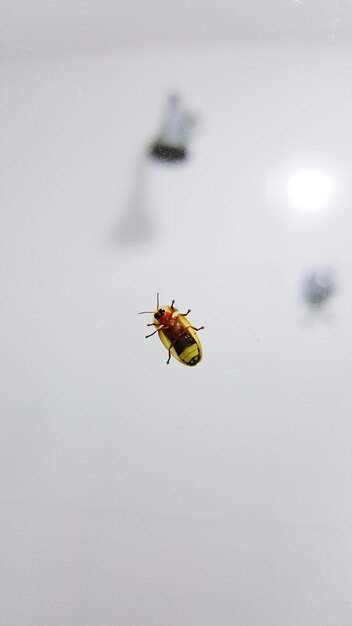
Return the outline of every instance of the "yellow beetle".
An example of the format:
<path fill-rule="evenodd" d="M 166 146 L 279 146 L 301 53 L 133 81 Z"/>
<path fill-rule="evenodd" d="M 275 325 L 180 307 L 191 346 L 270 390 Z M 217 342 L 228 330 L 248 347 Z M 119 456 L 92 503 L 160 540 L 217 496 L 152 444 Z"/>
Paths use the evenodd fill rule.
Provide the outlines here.
<path fill-rule="evenodd" d="M 190 310 L 183 314 L 178 313 L 178 309 L 174 307 L 175 300 L 172 301 L 171 306 L 159 306 L 159 294 L 157 294 L 157 307 L 155 311 L 145 311 L 138 314 L 153 313 L 153 322 L 146 326 L 153 326 L 157 329 L 151 334 L 146 336 L 146 338 L 158 333 L 160 339 L 169 353 L 167 364 L 169 364 L 172 355 L 179 361 L 188 366 L 194 366 L 198 364 L 202 357 L 202 347 L 196 332 L 205 327 L 196 328 L 191 325 L 186 316 L 190 313 Z"/>

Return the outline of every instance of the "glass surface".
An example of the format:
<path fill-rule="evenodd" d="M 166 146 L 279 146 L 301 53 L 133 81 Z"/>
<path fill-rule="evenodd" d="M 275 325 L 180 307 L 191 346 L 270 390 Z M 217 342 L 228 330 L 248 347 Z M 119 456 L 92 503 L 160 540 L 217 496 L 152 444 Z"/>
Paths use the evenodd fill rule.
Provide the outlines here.
<path fill-rule="evenodd" d="M 78 0 L 73 3 L 3 0 L 1 12 L 0 191 L 0 625 L 10 626 L 352 626 L 352 524 L 352 404 L 351 174 L 352 2 L 223 0 L 219 2 Z M 161 307 L 174 304 L 199 330 L 204 358 L 193 368 L 171 358 L 157 334 L 147 339 L 154 314 L 137 316 L 140 311 L 154 311 L 158 291 Z M 150 158 L 150 148 L 165 132 L 173 150 L 184 150 L 183 157 L 165 161 Z M 177 94 L 180 107 L 170 133 L 165 117 L 169 95 Z"/>

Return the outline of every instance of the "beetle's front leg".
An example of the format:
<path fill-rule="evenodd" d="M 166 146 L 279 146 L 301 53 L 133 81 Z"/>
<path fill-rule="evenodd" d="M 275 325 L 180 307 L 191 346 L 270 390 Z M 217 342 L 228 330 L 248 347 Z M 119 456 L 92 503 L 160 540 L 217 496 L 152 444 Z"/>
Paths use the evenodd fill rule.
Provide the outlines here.
<path fill-rule="evenodd" d="M 158 332 L 164 327 L 160 325 L 160 327 L 158 324 L 158 328 L 152 333 L 144 337 L 147 338 L 148 338 L 152 336 Z M 153 325 L 155 324 L 148 324 L 148 326 Z"/>

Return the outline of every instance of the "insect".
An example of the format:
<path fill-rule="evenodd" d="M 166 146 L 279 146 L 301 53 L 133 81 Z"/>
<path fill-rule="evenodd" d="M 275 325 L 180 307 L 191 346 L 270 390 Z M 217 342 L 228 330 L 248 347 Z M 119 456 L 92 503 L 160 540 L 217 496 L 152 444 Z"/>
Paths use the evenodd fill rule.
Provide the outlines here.
<path fill-rule="evenodd" d="M 159 292 L 157 295 L 157 307 L 155 311 L 144 311 L 138 314 L 151 313 L 154 315 L 152 323 L 146 325 L 153 326 L 157 329 L 145 338 L 151 337 L 158 332 L 160 339 L 168 351 L 168 357 L 167 364 L 169 364 L 172 354 L 178 361 L 188 366 L 194 366 L 198 364 L 202 357 L 202 347 L 196 332 L 205 327 L 196 328 L 187 320 L 187 316 L 190 312 L 190 308 L 186 313 L 180 313 L 174 306 L 175 299 L 172 301 L 171 306 L 159 306 Z"/>

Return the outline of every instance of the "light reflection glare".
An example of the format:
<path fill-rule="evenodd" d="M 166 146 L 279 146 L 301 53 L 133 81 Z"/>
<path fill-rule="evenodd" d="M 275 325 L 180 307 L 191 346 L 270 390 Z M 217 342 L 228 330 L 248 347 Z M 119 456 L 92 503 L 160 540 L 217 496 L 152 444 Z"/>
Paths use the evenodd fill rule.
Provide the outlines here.
<path fill-rule="evenodd" d="M 319 170 L 303 170 L 292 174 L 288 181 L 287 190 L 289 199 L 294 208 L 302 210 L 311 211 L 319 210 L 327 205 L 333 195 L 334 189 L 334 183 L 331 177 L 325 173 Z"/>

